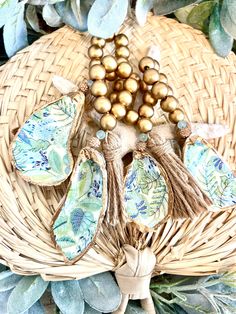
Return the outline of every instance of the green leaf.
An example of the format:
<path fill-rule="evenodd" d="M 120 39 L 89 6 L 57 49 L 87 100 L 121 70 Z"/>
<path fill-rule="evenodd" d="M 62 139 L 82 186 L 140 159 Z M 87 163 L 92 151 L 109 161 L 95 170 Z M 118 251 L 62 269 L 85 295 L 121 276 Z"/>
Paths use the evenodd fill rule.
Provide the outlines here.
<path fill-rule="evenodd" d="M 232 48 L 233 44 L 233 37 L 227 34 L 224 30 L 221 24 L 220 19 L 220 8 L 218 4 L 214 7 L 212 14 L 210 18 L 209 31 L 209 38 L 212 45 L 215 51 L 218 55 L 222 57 L 226 57 L 228 55 Z"/>
<path fill-rule="evenodd" d="M 0 292 L 6 291 L 11 289 L 15 287 L 18 282 L 22 279 L 22 276 L 18 275 L 17 275 L 13 273 L 9 270 L 8 270 L 0 273 Z"/>
<path fill-rule="evenodd" d="M 102 205 L 101 199 L 95 198 L 85 198 L 79 202 L 79 206 L 84 209 L 88 211 L 96 211 L 100 209 L 101 209 Z"/>
<path fill-rule="evenodd" d="M 135 12 L 138 23 L 142 26 L 146 23 L 147 15 L 149 11 L 153 8 L 153 0 L 137 0 L 135 8 Z"/>
<path fill-rule="evenodd" d="M 59 308 L 63 314 L 83 314 L 84 312 L 84 308 L 85 306 L 82 293 L 80 288 L 79 281 L 75 280 L 71 280 L 73 281 L 68 281 L 52 282 L 51 285 L 51 290 L 53 298 L 56 304 Z"/>
<path fill-rule="evenodd" d="M 193 9 L 197 5 L 193 4 L 188 6 L 187 6 L 179 9 L 174 12 L 176 13 L 174 13 L 178 20 L 179 21 L 182 23 L 188 24 L 188 23 L 187 19 L 189 14 Z"/>
<path fill-rule="evenodd" d="M 232 272 L 234 273 L 227 273 L 220 277 L 222 278 L 218 279 L 221 280 L 219 281 L 226 285 L 233 288 L 236 288 L 236 272 Z"/>
<path fill-rule="evenodd" d="M 121 25 L 124 21 L 127 14 L 128 7 L 129 1 L 127 0 L 96 0 L 93 4 L 89 12 L 88 17 L 88 30 L 92 35 L 104 38 L 108 38 L 114 35 L 119 29 Z"/>
<path fill-rule="evenodd" d="M 61 155 L 60 157 L 59 155 L 56 151 L 52 149 L 49 153 L 48 158 L 49 163 L 53 171 L 56 171 L 54 172 L 61 174 L 59 173 L 63 173 L 63 164 L 61 159 Z"/>
<path fill-rule="evenodd" d="M 209 313 L 214 313 L 214 309 L 212 306 L 212 305 L 206 297 L 196 291 L 196 293 L 184 293 L 182 294 L 186 297 L 186 301 L 180 300 L 177 302 L 188 314 Z"/>
<path fill-rule="evenodd" d="M 35 303 L 39 300 L 45 291 L 49 283 L 49 282 L 44 281 L 40 276 L 29 276 L 31 277 L 24 276 L 19 282 L 12 292 L 9 298 L 7 306 L 8 312 L 8 314 L 18 314 L 22 313 L 26 311 Z"/>
<path fill-rule="evenodd" d="M 14 10 L 12 14 L 7 20 L 4 26 L 3 33 L 4 44 L 6 52 L 8 56 L 9 57 L 13 56 L 16 52 L 22 49 L 28 45 L 26 24 L 24 20 L 25 1 L 23 1 L 16 4 Z"/>
<path fill-rule="evenodd" d="M 61 18 L 52 4 L 47 4 L 43 6 L 42 14 L 43 18 L 47 24 L 51 27 L 58 27 L 62 26 L 62 20 Z"/>
<path fill-rule="evenodd" d="M 84 314 L 99 314 L 102 312 L 99 312 L 91 307 L 86 303 L 85 302 L 85 307 Z"/>
<path fill-rule="evenodd" d="M 121 300 L 121 293 L 119 288 L 111 274 L 108 272 L 100 274 L 84 279 L 80 280 L 80 285 L 85 301 L 93 308 L 101 312 L 106 313 L 112 312 L 116 310 L 120 304 Z"/>
<path fill-rule="evenodd" d="M 146 312 L 139 306 L 135 303 L 133 302 L 129 302 L 126 309 L 125 314 L 145 314 Z"/>
<path fill-rule="evenodd" d="M 155 0 L 154 5 L 154 13 L 157 15 L 164 15 L 169 14 L 175 11 L 180 8 L 187 6 L 194 3 L 198 2 L 198 0 L 174 0 L 176 1 L 168 0 Z"/>
<path fill-rule="evenodd" d="M 12 14 L 12 12 L 18 1 L 16 0 L 4 0 L 0 2 L 0 28 L 5 24 Z"/>
<path fill-rule="evenodd" d="M 193 8 L 188 16 L 187 21 L 189 24 L 195 28 L 202 30 L 203 30 L 207 19 L 208 19 L 211 14 L 213 10 L 215 5 L 215 1 L 209 1 L 201 3 Z"/>
<path fill-rule="evenodd" d="M 220 15 L 221 23 L 225 31 L 230 35 L 236 39 L 236 1 L 234 0 L 224 0 L 222 4 L 222 7 Z"/>

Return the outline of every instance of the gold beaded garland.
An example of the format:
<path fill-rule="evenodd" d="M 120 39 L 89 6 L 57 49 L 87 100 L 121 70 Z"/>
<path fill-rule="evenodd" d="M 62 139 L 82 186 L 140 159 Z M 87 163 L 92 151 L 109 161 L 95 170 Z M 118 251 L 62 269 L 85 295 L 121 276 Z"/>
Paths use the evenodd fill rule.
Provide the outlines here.
<path fill-rule="evenodd" d="M 97 98 L 94 102 L 94 108 L 100 113 L 105 113 L 110 111 L 111 109 L 111 104 L 110 100 L 107 97 L 101 96 Z"/>
<path fill-rule="evenodd" d="M 159 73 L 159 82 L 162 82 L 167 84 L 168 82 L 167 76 L 163 73 Z"/>
<path fill-rule="evenodd" d="M 114 90 L 117 91 L 122 91 L 124 88 L 124 81 L 121 79 L 119 79 L 115 81 L 114 86 Z"/>
<path fill-rule="evenodd" d="M 107 93 L 107 86 L 105 82 L 101 80 L 98 80 L 94 82 L 91 87 L 91 92 L 93 96 L 105 96 Z"/>
<path fill-rule="evenodd" d="M 116 51 L 116 57 L 119 58 L 121 57 L 127 59 L 129 57 L 130 53 L 129 49 L 128 48 L 124 46 L 121 46 L 117 48 Z"/>
<path fill-rule="evenodd" d="M 114 41 L 116 46 L 118 47 L 121 46 L 128 46 L 129 42 L 128 37 L 124 34 L 119 34 L 116 36 L 115 37 Z"/>
<path fill-rule="evenodd" d="M 146 84 L 151 85 L 152 85 L 158 81 L 159 79 L 159 74 L 157 70 L 155 69 L 148 69 L 144 71 L 143 80 Z"/>
<path fill-rule="evenodd" d="M 143 96 L 143 102 L 151 105 L 154 106 L 156 103 L 157 102 L 155 98 L 154 99 L 149 91 L 146 91 Z"/>
<path fill-rule="evenodd" d="M 114 72 L 116 70 L 117 66 L 117 62 L 115 58 L 111 55 L 107 55 L 103 57 L 101 61 L 107 72 Z"/>
<path fill-rule="evenodd" d="M 120 92 L 119 91 L 118 97 L 118 101 L 128 107 L 132 104 L 133 100 L 132 94 L 128 91 L 124 90 Z"/>
<path fill-rule="evenodd" d="M 151 131 L 153 126 L 151 121 L 149 119 L 145 118 L 142 118 L 138 120 L 137 125 L 139 129 L 142 133 L 146 133 Z"/>
<path fill-rule="evenodd" d="M 140 82 L 141 79 L 138 73 L 132 73 L 130 77 L 130 78 L 134 78 L 136 81 Z"/>
<path fill-rule="evenodd" d="M 170 113 L 174 111 L 177 107 L 178 103 L 178 100 L 173 96 L 167 96 L 165 99 L 161 100 L 160 105 L 161 109 L 166 112 L 170 112 Z"/>
<path fill-rule="evenodd" d="M 140 83 L 140 90 L 143 91 L 148 91 L 148 86 L 145 82 L 141 80 Z"/>
<path fill-rule="evenodd" d="M 173 123 L 177 124 L 180 121 L 184 120 L 185 117 L 183 111 L 180 109 L 179 108 L 175 109 L 172 113 L 169 113 L 169 120 Z"/>
<path fill-rule="evenodd" d="M 154 60 L 154 68 L 159 71 L 160 69 L 160 65 L 158 61 L 156 60 Z"/>
<path fill-rule="evenodd" d="M 129 77 L 131 78 L 126 79 L 124 83 L 124 88 L 131 93 L 133 93 L 137 92 L 139 85 L 136 79 Z"/>
<path fill-rule="evenodd" d="M 113 114 L 108 113 L 104 115 L 103 115 L 100 121 L 101 126 L 104 130 L 108 130 L 110 131 L 114 129 L 117 123 L 117 121 Z"/>
<path fill-rule="evenodd" d="M 131 65 L 127 62 L 123 62 L 119 64 L 117 68 L 117 73 L 119 77 L 123 78 L 127 78 L 131 75 L 132 71 L 132 69 Z"/>
<path fill-rule="evenodd" d="M 154 112 L 153 108 L 151 106 L 147 104 L 142 104 L 144 105 L 141 105 L 138 112 L 141 117 L 150 118 L 153 116 Z"/>
<path fill-rule="evenodd" d="M 118 93 L 116 92 L 112 92 L 109 97 L 112 104 L 116 102 L 117 102 Z"/>
<path fill-rule="evenodd" d="M 111 110 L 112 114 L 119 120 L 123 119 L 126 115 L 126 110 L 125 106 L 119 103 L 114 103 Z"/>
<path fill-rule="evenodd" d="M 132 110 L 129 110 L 126 115 L 125 119 L 128 124 L 134 124 L 138 121 L 139 117 L 139 115 L 136 111 Z"/>
<path fill-rule="evenodd" d="M 117 65 L 118 65 L 123 62 L 127 62 L 127 59 L 123 57 L 121 57 L 117 59 Z"/>
<path fill-rule="evenodd" d="M 97 45 L 94 45 L 90 46 L 88 50 L 88 54 L 91 59 L 95 59 L 100 58 L 103 56 L 103 50 Z"/>
<path fill-rule="evenodd" d="M 116 78 L 117 77 L 116 72 L 110 72 L 106 74 L 105 78 L 109 81 L 114 81 Z"/>
<path fill-rule="evenodd" d="M 92 59 L 89 64 L 89 68 L 90 68 L 94 65 L 99 65 L 97 64 L 101 65 L 101 60 L 99 59 Z"/>
<path fill-rule="evenodd" d="M 166 97 L 168 93 L 168 86 L 164 83 L 160 82 L 156 82 L 153 86 L 151 90 L 151 92 L 152 96 L 156 99 L 162 99 Z"/>
<path fill-rule="evenodd" d="M 97 45 L 101 48 L 105 47 L 106 42 L 105 39 L 96 37 L 92 37 L 91 40 L 91 44 L 93 45 Z"/>
<path fill-rule="evenodd" d="M 106 71 L 103 65 L 98 64 L 94 64 L 96 65 L 91 66 L 89 70 L 89 76 L 91 80 L 100 80 L 104 79 L 106 75 Z"/>
<path fill-rule="evenodd" d="M 143 72 L 147 69 L 150 68 L 154 68 L 155 64 L 153 59 L 150 57 L 144 57 L 140 60 L 139 64 L 139 68 L 141 72 Z"/>

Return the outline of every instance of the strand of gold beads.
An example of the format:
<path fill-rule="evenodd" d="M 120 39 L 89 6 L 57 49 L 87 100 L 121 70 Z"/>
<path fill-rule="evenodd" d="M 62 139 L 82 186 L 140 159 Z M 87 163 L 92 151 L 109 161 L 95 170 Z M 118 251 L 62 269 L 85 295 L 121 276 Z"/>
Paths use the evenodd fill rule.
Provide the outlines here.
<path fill-rule="evenodd" d="M 94 107 L 102 116 L 100 122 L 102 129 L 106 131 L 114 129 L 118 120 L 124 120 L 125 123 L 136 125 L 142 134 L 142 139 L 147 140 L 146 134 L 152 130 L 153 125 L 151 119 L 154 113 L 154 107 L 160 99 L 160 106 L 162 110 L 169 113 L 169 120 L 174 123 L 178 124 L 179 129 L 187 126 L 184 120 L 184 114 L 182 110 L 178 108 L 178 101 L 174 96 L 165 74 L 159 72 L 160 67 L 158 61 L 150 57 L 145 57 L 140 60 L 139 65 L 139 69 L 143 75 L 142 80 L 137 73 L 133 73 L 133 69 L 128 60 L 130 53 L 128 47 L 129 42 L 127 36 L 123 34 L 119 34 L 110 40 L 105 40 L 100 38 L 92 37 L 90 46 L 88 53 L 91 60 L 89 68 L 89 75 L 93 83 L 91 87 L 91 94 L 96 97 L 94 103 Z M 116 49 L 115 56 L 109 55 L 104 56 L 103 49 L 107 42 L 114 41 Z M 133 108 L 135 96 L 138 91 L 143 92 L 143 102 L 137 113 Z M 107 81 L 114 81 L 113 89 L 108 97 Z M 103 131 L 102 138 L 104 137 Z"/>

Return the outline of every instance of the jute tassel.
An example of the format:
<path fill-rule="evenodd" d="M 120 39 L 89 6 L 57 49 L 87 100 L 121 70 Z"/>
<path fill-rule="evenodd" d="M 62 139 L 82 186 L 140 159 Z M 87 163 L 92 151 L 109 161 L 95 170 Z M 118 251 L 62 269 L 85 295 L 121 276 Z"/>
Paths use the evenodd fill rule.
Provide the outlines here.
<path fill-rule="evenodd" d="M 150 248 L 147 247 L 143 250 L 138 250 L 127 244 L 123 246 L 123 250 L 126 258 L 126 263 L 115 271 L 115 274 L 117 281 L 122 293 L 122 299 L 121 303 L 119 307 L 113 314 L 124 314 L 129 300 L 130 299 L 134 300 L 139 299 L 141 300 L 141 304 L 146 313 L 150 314 L 154 314 L 156 313 L 155 309 L 150 292 L 149 287 L 152 274 L 154 268 L 156 263 L 156 259 L 155 255 Z"/>
<path fill-rule="evenodd" d="M 121 145 L 119 137 L 113 133 L 108 133 L 107 137 L 102 143 L 103 152 L 106 162 L 107 173 L 108 185 L 108 204 L 107 208 L 106 219 L 108 223 L 114 226 L 119 222 L 121 224 L 125 223 L 124 205 L 123 172 L 123 166 L 121 154 Z"/>
<path fill-rule="evenodd" d="M 198 186 L 191 174 L 188 171 L 180 159 L 173 151 L 170 145 L 167 140 L 162 138 L 156 134 L 151 134 L 149 139 L 147 142 L 147 146 L 152 154 L 163 167 L 166 172 L 172 188 L 174 196 L 174 205 L 171 213 L 169 214 L 174 218 L 193 218 L 201 212 L 208 209 L 211 204 L 210 199 L 206 195 Z"/>

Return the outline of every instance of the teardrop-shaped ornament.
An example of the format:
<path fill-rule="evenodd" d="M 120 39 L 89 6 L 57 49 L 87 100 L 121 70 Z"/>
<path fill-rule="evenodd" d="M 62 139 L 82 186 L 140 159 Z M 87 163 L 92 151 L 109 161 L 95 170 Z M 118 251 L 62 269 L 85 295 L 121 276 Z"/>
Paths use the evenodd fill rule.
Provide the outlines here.
<path fill-rule="evenodd" d="M 91 148 L 84 148 L 80 153 L 71 177 L 71 179 L 67 194 L 63 204 L 57 211 L 54 217 L 52 226 L 53 232 L 52 236 L 58 249 L 62 251 L 66 262 L 72 263 L 76 261 L 84 255 L 94 242 L 97 233 L 104 217 L 107 205 L 107 178 L 104 158 L 99 152 Z"/>
<path fill-rule="evenodd" d="M 73 168 L 73 159 L 70 150 L 71 141 L 75 131 L 79 124 L 83 111 L 85 98 L 83 93 L 79 92 L 74 97 L 64 96 L 57 100 L 47 104 L 34 112 L 25 122 L 16 135 L 11 145 L 12 162 L 18 172 L 25 180 L 38 185 L 47 186 L 57 185 L 64 181 L 70 174 Z"/>
<path fill-rule="evenodd" d="M 125 179 L 125 208 L 127 213 L 131 220 L 132 220 L 141 226 L 145 226 L 149 229 L 155 228 L 163 219 L 167 217 L 169 212 L 171 212 L 173 196 L 171 188 L 164 170 L 156 160 L 146 153 L 140 152 L 134 152 L 133 160 L 129 167 L 128 167 Z"/>
<path fill-rule="evenodd" d="M 236 204 L 236 178 L 229 166 L 227 164 L 212 146 L 207 141 L 200 137 L 192 136 L 186 140 L 183 151 L 183 160 L 185 165 L 203 191 L 207 194 L 212 201 L 215 208 L 223 208 L 231 206 Z"/>

